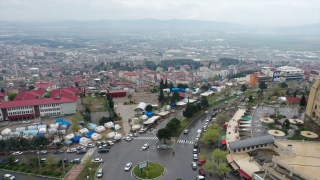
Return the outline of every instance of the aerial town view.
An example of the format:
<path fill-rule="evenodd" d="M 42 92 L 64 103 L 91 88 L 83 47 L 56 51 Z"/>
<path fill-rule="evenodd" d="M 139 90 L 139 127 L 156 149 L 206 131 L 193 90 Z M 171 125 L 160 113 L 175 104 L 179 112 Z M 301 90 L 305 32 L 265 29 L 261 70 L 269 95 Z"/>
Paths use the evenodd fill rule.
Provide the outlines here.
<path fill-rule="evenodd" d="M 136 0 L 91 1 L 87 0 L 5 0 L 0 3 L 0 180 L 173 180 L 320 180 L 320 4 L 318 0 L 291 1 L 285 0 L 245 0 L 241 1 L 231 0 L 199 1 L 179 0 L 174 1 Z"/>

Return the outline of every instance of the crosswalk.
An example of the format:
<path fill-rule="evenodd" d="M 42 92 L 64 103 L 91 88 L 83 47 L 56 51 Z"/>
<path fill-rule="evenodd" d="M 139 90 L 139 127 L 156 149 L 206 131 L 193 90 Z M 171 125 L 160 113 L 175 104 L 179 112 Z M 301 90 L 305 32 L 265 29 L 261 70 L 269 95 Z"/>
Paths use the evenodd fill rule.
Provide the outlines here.
<path fill-rule="evenodd" d="M 146 137 L 140 136 L 142 137 L 135 137 L 132 139 L 141 140 L 158 140 L 158 138 L 156 137 Z M 178 140 L 177 143 L 186 144 L 194 144 L 194 141 L 184 140 Z"/>

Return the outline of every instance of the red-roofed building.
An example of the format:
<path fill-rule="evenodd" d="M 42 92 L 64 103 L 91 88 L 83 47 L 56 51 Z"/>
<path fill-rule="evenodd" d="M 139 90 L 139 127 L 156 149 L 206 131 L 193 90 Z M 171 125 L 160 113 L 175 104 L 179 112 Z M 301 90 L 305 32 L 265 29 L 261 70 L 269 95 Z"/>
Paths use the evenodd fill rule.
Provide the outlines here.
<path fill-rule="evenodd" d="M 44 92 L 44 89 L 40 89 L 38 90 L 33 90 L 26 92 L 22 92 L 18 93 L 14 100 L 12 101 L 18 101 L 27 100 L 36 99 L 43 96 Z"/>
<path fill-rule="evenodd" d="M 299 104 L 301 99 L 300 97 L 285 96 L 288 102 L 290 102 L 292 104 Z M 308 97 L 304 98 L 307 100 L 305 101 L 308 101 Z"/>
<path fill-rule="evenodd" d="M 77 101 L 78 97 L 76 88 L 66 88 L 64 89 L 58 89 L 52 92 L 50 98 L 42 98 L 42 96 L 36 96 L 41 94 L 41 90 L 36 90 L 25 93 L 20 94 L 18 99 L 13 101 L 4 102 L 0 103 L 0 121 L 7 120 L 23 119 L 30 118 L 50 116 L 56 116 L 61 115 L 72 114 L 76 113 L 77 109 Z"/>
<path fill-rule="evenodd" d="M 57 89 L 57 87 L 56 83 L 52 82 L 47 82 L 39 81 L 35 83 L 35 88 L 38 89 L 44 89 L 48 91 L 50 91 L 54 89 Z"/>

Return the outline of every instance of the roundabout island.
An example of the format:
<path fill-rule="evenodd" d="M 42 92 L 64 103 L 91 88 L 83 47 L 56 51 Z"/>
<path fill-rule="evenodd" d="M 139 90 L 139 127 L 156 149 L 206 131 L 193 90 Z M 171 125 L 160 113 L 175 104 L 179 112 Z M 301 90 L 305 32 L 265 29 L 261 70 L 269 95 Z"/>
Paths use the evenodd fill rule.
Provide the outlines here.
<path fill-rule="evenodd" d="M 135 166 L 132 171 L 132 175 L 137 179 L 157 179 L 161 177 L 165 174 L 165 170 L 164 166 L 158 163 L 154 162 L 148 162 L 146 167 L 141 168 L 141 163 Z"/>

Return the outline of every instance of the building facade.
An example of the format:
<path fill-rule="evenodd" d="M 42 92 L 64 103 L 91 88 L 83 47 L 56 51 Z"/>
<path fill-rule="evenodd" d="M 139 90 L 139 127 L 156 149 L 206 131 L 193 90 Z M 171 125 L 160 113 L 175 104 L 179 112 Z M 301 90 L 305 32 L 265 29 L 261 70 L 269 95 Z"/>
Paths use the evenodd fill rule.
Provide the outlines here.
<path fill-rule="evenodd" d="M 319 79 L 311 86 L 309 95 L 308 99 L 308 103 L 306 109 L 305 116 L 306 114 L 305 119 L 309 127 L 313 129 L 311 130 L 317 133 L 320 133 L 320 79 Z"/>

